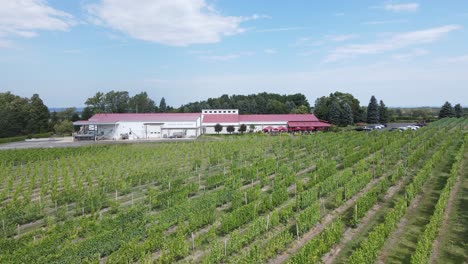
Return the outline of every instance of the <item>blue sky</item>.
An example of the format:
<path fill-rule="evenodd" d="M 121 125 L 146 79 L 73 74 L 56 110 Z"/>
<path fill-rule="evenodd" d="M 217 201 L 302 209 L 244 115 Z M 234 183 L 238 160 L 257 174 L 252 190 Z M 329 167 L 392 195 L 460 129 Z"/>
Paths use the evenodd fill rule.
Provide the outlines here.
<path fill-rule="evenodd" d="M 312 105 L 316 98 L 337 91 L 353 93 L 365 106 L 372 94 L 390 106 L 438 106 L 448 101 L 468 106 L 468 4 L 467 0 L 451 1 L 347 1 L 187 0 L 69 0 L 4 0 L 0 5 L 0 91 L 9 91 L 26 97 L 38 92 L 49 107 L 83 106 L 86 99 L 98 91 L 127 90 L 131 95 L 145 90 L 157 102 L 164 96 L 169 104 L 175 106 L 224 94 L 250 94 L 264 91 L 284 94 L 304 93 Z"/>

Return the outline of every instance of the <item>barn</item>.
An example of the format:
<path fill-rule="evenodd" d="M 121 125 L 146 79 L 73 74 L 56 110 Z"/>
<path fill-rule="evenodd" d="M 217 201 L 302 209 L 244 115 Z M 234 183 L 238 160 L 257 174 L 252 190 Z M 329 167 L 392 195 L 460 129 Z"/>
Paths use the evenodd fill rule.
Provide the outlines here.
<path fill-rule="evenodd" d="M 81 133 L 88 131 L 93 131 L 99 139 L 110 139 L 114 140 L 121 139 L 128 139 L 132 140 L 145 139 L 172 138 L 173 137 L 198 137 L 201 132 L 201 115 L 198 113 L 112 113 L 102 113 L 92 116 L 89 120 L 73 122 L 74 126 L 78 126 Z"/>
<path fill-rule="evenodd" d="M 77 128 L 77 135 L 92 135 L 99 139 L 106 139 L 110 140 L 127 139 L 132 140 L 182 137 L 184 138 L 197 137 L 202 134 L 213 134 L 217 133 L 214 128 L 219 123 L 223 128 L 220 134 L 224 134 L 228 133 L 226 129 L 229 126 L 233 126 L 237 132 L 242 123 L 246 125 L 248 131 L 256 132 L 263 131 L 313 131 L 326 129 L 330 126 L 328 123 L 320 121 L 312 114 L 270 114 L 248 115 L 240 115 L 238 109 L 206 109 L 199 113 L 104 113 L 96 114 L 88 120 L 77 121 L 73 123 Z"/>

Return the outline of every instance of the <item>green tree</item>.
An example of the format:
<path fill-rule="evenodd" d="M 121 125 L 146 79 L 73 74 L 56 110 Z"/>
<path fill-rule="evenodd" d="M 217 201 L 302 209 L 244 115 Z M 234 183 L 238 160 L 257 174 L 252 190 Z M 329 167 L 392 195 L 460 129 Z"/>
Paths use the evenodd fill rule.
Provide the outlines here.
<path fill-rule="evenodd" d="M 378 123 L 380 119 L 379 118 L 379 106 L 375 97 L 376 96 L 372 96 L 370 100 L 369 104 L 367 108 L 367 123 L 374 124 Z"/>
<path fill-rule="evenodd" d="M 167 112 L 168 109 L 167 108 L 166 102 L 164 97 L 162 97 L 160 101 L 159 108 L 159 112 L 163 113 Z"/>
<path fill-rule="evenodd" d="M 247 126 L 245 124 L 241 124 L 238 130 L 242 135 L 247 129 Z"/>
<path fill-rule="evenodd" d="M 342 111 L 341 107 L 337 101 L 335 99 L 331 104 L 329 110 L 329 120 L 332 124 L 337 125 L 341 125 L 342 121 Z"/>
<path fill-rule="evenodd" d="M 454 107 L 455 116 L 458 118 L 464 117 L 463 116 L 463 109 L 460 104 L 456 104 Z"/>
<path fill-rule="evenodd" d="M 250 132 L 253 132 L 255 129 L 255 125 L 254 124 L 250 124 L 249 126 Z"/>
<path fill-rule="evenodd" d="M 223 128 L 223 126 L 222 125 L 218 123 L 219 124 L 217 124 L 214 126 L 215 132 L 219 134 L 222 130 Z"/>
<path fill-rule="evenodd" d="M 379 119 L 380 123 L 384 124 L 388 123 L 389 119 L 389 113 L 388 109 L 384 103 L 383 100 L 380 100 L 379 113 Z"/>
<path fill-rule="evenodd" d="M 68 135 L 72 133 L 73 131 L 73 125 L 71 121 L 67 120 L 63 120 L 63 121 L 55 125 L 54 128 L 55 133 L 59 135 Z"/>
<path fill-rule="evenodd" d="M 228 132 L 232 134 L 235 130 L 234 126 L 230 125 L 229 126 L 228 125 L 226 129 L 227 131 Z"/>
<path fill-rule="evenodd" d="M 302 105 L 301 106 L 294 108 L 291 112 L 291 113 L 298 114 L 307 114 L 309 113 L 309 109 L 306 106 Z"/>
<path fill-rule="evenodd" d="M 441 109 L 439 113 L 439 118 L 453 117 L 455 116 L 455 112 L 451 104 L 447 101 L 448 102 L 445 102 Z"/>
<path fill-rule="evenodd" d="M 93 114 L 91 116 L 96 113 L 104 113 L 106 110 L 105 97 L 104 93 L 100 92 L 98 92 L 92 97 L 88 98 L 85 102 L 85 103 L 89 108 Z"/>
<path fill-rule="evenodd" d="M 136 113 L 148 113 L 155 112 L 156 108 L 155 102 L 151 99 L 148 96 L 146 92 L 142 92 L 140 93 L 135 95 L 129 99 L 129 112 Z"/>
<path fill-rule="evenodd" d="M 47 131 L 49 119 L 49 112 L 48 108 L 44 104 L 38 94 L 34 94 L 30 99 L 30 103 L 29 118 L 27 128 L 28 133 L 42 133 Z"/>
<path fill-rule="evenodd" d="M 343 108 L 341 119 L 341 125 L 345 126 L 349 125 L 353 125 L 354 123 L 353 116 L 353 112 L 351 106 L 347 103 L 345 101 Z"/>
<path fill-rule="evenodd" d="M 124 113 L 128 112 L 129 95 L 127 91 L 116 91 L 112 90 L 105 95 L 104 99 L 106 112 L 111 113 Z"/>
<path fill-rule="evenodd" d="M 91 107 L 85 107 L 82 112 L 81 115 L 81 119 L 83 120 L 87 120 L 93 116 L 94 115 L 93 111 Z"/>

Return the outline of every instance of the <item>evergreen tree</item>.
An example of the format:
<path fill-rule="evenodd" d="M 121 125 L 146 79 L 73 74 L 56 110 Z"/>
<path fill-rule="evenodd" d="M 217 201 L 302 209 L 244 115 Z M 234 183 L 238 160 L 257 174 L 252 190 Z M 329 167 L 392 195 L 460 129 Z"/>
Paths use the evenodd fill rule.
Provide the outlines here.
<path fill-rule="evenodd" d="M 351 107 L 348 103 L 345 102 L 343 106 L 343 109 L 341 119 L 341 125 L 345 126 L 354 124 L 353 115 L 353 111 Z"/>
<path fill-rule="evenodd" d="M 329 120 L 332 124 L 337 125 L 341 125 L 342 123 L 342 111 L 341 107 L 337 101 L 333 101 L 330 106 L 329 111 Z"/>
<path fill-rule="evenodd" d="M 163 113 L 167 112 L 167 107 L 166 102 L 164 97 L 162 97 L 160 101 L 159 108 L 159 112 Z"/>
<path fill-rule="evenodd" d="M 380 123 L 379 122 L 379 106 L 376 98 L 374 97 L 376 96 L 372 96 L 370 100 L 369 104 L 367 108 L 367 123 L 372 124 Z"/>
<path fill-rule="evenodd" d="M 388 123 L 389 119 L 389 113 L 388 109 L 384 103 L 383 100 L 380 100 L 379 113 L 379 119 L 380 123 L 384 124 Z"/>
<path fill-rule="evenodd" d="M 455 116 L 455 112 L 451 104 L 447 101 L 442 107 L 439 113 L 439 118 L 452 117 L 453 117 Z"/>
<path fill-rule="evenodd" d="M 455 116 L 458 118 L 464 117 L 463 116 L 463 109 L 460 104 L 456 104 L 454 107 Z"/>

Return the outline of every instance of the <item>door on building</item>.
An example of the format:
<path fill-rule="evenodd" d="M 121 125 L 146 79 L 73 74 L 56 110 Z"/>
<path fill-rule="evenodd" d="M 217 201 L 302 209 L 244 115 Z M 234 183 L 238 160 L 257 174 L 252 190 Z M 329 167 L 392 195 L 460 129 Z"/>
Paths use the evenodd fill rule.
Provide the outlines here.
<path fill-rule="evenodd" d="M 160 138 L 161 136 L 161 126 L 159 125 L 147 125 L 146 132 L 147 130 L 147 137 L 148 139 L 155 138 Z"/>

